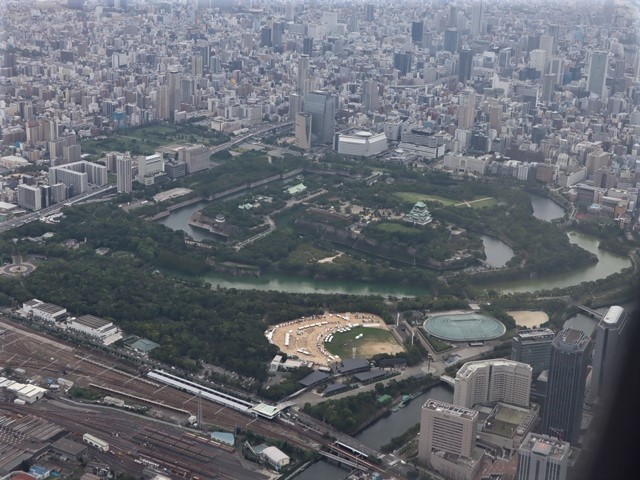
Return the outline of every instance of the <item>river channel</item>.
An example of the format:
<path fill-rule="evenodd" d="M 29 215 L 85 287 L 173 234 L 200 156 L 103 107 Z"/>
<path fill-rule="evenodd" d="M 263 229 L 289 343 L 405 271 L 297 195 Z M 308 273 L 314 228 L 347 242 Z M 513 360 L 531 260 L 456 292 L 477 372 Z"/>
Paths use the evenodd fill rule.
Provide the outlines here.
<path fill-rule="evenodd" d="M 427 291 L 418 285 L 413 286 L 383 283 L 374 283 L 340 280 L 315 280 L 280 274 L 266 274 L 259 278 L 251 277 L 237 277 L 211 272 L 202 277 L 203 281 L 225 288 L 270 290 L 285 291 L 295 293 L 335 293 L 365 295 L 375 294 L 384 296 L 409 297 L 423 294 Z M 570 241 L 597 255 L 600 260 L 597 264 L 570 272 L 541 279 L 524 280 L 492 285 L 491 288 L 505 292 L 524 292 L 576 285 L 584 281 L 593 281 L 607 276 L 630 266 L 630 259 L 598 249 L 599 242 L 596 238 L 573 232 L 569 232 Z M 158 222 L 174 230 L 182 230 L 197 241 L 214 238 L 211 234 L 188 225 L 188 221 L 193 213 L 204 208 L 207 202 L 199 202 L 173 212 Z M 498 268 L 504 265 L 513 255 L 513 249 L 496 238 L 482 235 L 488 264 Z M 531 195 L 534 217 L 547 221 L 562 217 L 564 210 L 550 199 L 536 195 Z"/>
<path fill-rule="evenodd" d="M 430 398 L 447 402 L 451 402 L 453 398 L 453 391 L 450 387 L 438 384 L 409 402 L 406 406 L 388 416 L 380 419 L 354 437 L 370 447 L 377 450 L 393 438 L 406 432 L 411 427 L 420 422 L 420 413 L 422 405 Z M 320 461 L 315 463 L 302 473 L 295 477 L 295 480 L 342 480 L 348 475 L 349 471 L 338 467 L 326 461 Z"/>

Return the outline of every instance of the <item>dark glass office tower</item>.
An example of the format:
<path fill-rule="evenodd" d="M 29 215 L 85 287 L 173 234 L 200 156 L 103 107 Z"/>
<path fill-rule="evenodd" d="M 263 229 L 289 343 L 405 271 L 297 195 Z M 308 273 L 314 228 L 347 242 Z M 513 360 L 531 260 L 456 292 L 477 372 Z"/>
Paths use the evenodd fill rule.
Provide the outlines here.
<path fill-rule="evenodd" d="M 312 145 L 316 145 L 332 143 L 335 131 L 335 122 L 336 98 L 332 95 L 328 93 L 320 91 L 315 91 L 305 95 L 304 104 L 304 112 L 311 114 L 312 118 L 311 125 L 312 141 Z"/>
<path fill-rule="evenodd" d="M 446 28 L 444 36 L 444 50 L 452 53 L 456 53 L 458 51 L 459 35 L 457 28 Z"/>
<path fill-rule="evenodd" d="M 607 395 L 613 391 L 617 377 L 623 342 L 622 334 L 626 323 L 626 313 L 622 307 L 618 306 L 611 306 L 607 312 L 598 324 L 596 328 L 595 344 L 592 363 L 591 388 L 590 396 L 589 400 L 594 401 L 598 398 L 603 401 L 607 399 Z"/>
<path fill-rule="evenodd" d="M 575 445 L 579 438 L 585 392 L 585 385 L 590 349 L 590 339 L 584 332 L 570 328 L 561 331 L 552 342 L 547 395 L 544 408 L 543 421 L 543 432 L 569 442 Z"/>
<path fill-rule="evenodd" d="M 401 76 L 406 75 L 411 69 L 412 57 L 410 53 L 394 53 L 394 59 L 393 64 L 395 69 L 399 70 Z"/>
<path fill-rule="evenodd" d="M 460 51 L 459 58 L 459 81 L 463 83 L 468 82 L 471 78 L 472 67 L 473 57 L 473 52 L 468 49 L 464 49 Z"/>
<path fill-rule="evenodd" d="M 411 34 L 413 43 L 418 43 L 422 42 L 424 26 L 423 21 L 413 21 L 412 24 Z"/>

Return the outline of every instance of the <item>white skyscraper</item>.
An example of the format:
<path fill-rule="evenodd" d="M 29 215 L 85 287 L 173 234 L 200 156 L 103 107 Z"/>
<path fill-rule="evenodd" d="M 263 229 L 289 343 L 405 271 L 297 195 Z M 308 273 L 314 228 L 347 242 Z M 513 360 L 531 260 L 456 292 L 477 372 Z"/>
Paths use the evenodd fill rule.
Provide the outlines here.
<path fill-rule="evenodd" d="M 117 191 L 123 193 L 130 193 L 132 190 L 132 161 L 131 157 L 127 156 L 119 156 L 116 160 Z"/>
<path fill-rule="evenodd" d="M 474 125 L 476 109 L 475 92 L 472 88 L 465 88 L 460 94 L 458 112 L 458 128 L 465 130 L 472 130 Z"/>

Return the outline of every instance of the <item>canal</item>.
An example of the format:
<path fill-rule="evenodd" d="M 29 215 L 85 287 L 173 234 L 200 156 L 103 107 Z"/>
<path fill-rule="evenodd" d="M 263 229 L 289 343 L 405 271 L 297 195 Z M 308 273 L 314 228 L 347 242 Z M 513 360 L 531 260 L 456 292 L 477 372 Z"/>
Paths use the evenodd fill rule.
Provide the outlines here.
<path fill-rule="evenodd" d="M 431 388 L 426 392 L 412 400 L 404 407 L 393 413 L 387 417 L 383 417 L 359 433 L 355 438 L 372 448 L 378 450 L 393 438 L 401 435 L 414 425 L 420 422 L 420 414 L 422 405 L 430 398 L 447 402 L 451 402 L 453 398 L 453 389 L 445 385 L 439 384 Z"/>
<path fill-rule="evenodd" d="M 562 218 L 566 211 L 558 204 L 546 197 L 534 194 L 530 194 L 531 202 L 533 209 L 533 216 L 541 220 L 550 222 L 556 219 Z"/>
<path fill-rule="evenodd" d="M 201 278 L 215 287 L 285 291 L 295 293 L 317 293 L 328 294 L 332 293 L 405 297 L 419 296 L 427 291 L 418 285 L 413 286 L 384 283 L 374 283 L 340 280 L 316 280 L 280 274 L 267 274 L 260 277 L 238 277 L 215 272 L 209 272 Z M 569 232 L 570 241 L 597 255 L 599 260 L 596 264 L 570 272 L 542 278 L 492 284 L 486 286 L 503 292 L 524 292 L 576 285 L 584 281 L 591 281 L 603 278 L 630 266 L 632 262 L 627 258 L 598 249 L 599 241 L 594 237 L 574 232 Z M 191 227 L 187 223 L 193 213 L 202 209 L 208 203 L 203 201 L 175 211 L 158 222 L 174 230 L 181 230 L 198 241 L 214 238 L 206 231 Z M 513 255 L 513 250 L 503 242 L 493 237 L 483 235 L 482 239 L 487 257 L 487 263 L 495 267 L 503 267 Z M 562 217 L 564 210 L 550 199 L 537 195 L 530 195 L 535 217 L 547 221 Z"/>
<path fill-rule="evenodd" d="M 403 408 L 387 417 L 383 417 L 359 433 L 355 438 L 372 448 L 379 450 L 381 446 L 387 443 L 394 437 L 401 435 L 414 425 L 420 422 L 420 414 L 422 405 L 430 398 L 447 402 L 451 402 L 453 398 L 453 389 L 445 385 L 437 384 L 421 395 L 412 400 Z M 344 480 L 350 471 L 323 460 L 315 463 L 303 472 L 295 477 L 295 480 Z"/>
<path fill-rule="evenodd" d="M 487 288 L 491 288 L 505 293 L 522 292 L 530 292 L 538 290 L 547 290 L 577 285 L 583 282 L 601 279 L 631 266 L 631 260 L 627 257 L 614 254 L 598 248 L 600 241 L 595 237 L 577 232 L 568 232 L 569 241 L 596 255 L 598 259 L 597 263 L 568 272 L 538 278 L 497 283 L 486 285 Z M 494 248 L 499 249 L 499 245 Z M 509 254 L 505 252 L 503 256 Z"/>

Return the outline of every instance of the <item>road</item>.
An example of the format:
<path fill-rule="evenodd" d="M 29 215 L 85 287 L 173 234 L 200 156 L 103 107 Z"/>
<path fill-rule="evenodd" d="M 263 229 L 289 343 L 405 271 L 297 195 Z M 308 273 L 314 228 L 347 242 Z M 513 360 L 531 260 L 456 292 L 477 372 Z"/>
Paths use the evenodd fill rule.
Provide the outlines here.
<path fill-rule="evenodd" d="M 0 223 L 0 233 L 2 233 L 24 225 L 40 219 L 41 218 L 55 214 L 61 211 L 65 206 L 69 206 L 89 199 L 98 196 L 102 195 L 116 187 L 112 185 L 105 185 L 91 190 L 80 195 L 74 197 L 62 203 L 56 204 L 26 215 L 10 219 L 4 222 Z"/>
<path fill-rule="evenodd" d="M 278 133 L 289 129 L 294 126 L 292 121 L 287 123 L 274 125 L 251 127 L 250 131 L 244 134 L 240 135 L 225 143 L 220 145 L 210 147 L 209 151 L 210 155 L 214 154 L 227 149 L 232 148 L 252 138 L 266 133 L 275 129 Z"/>

